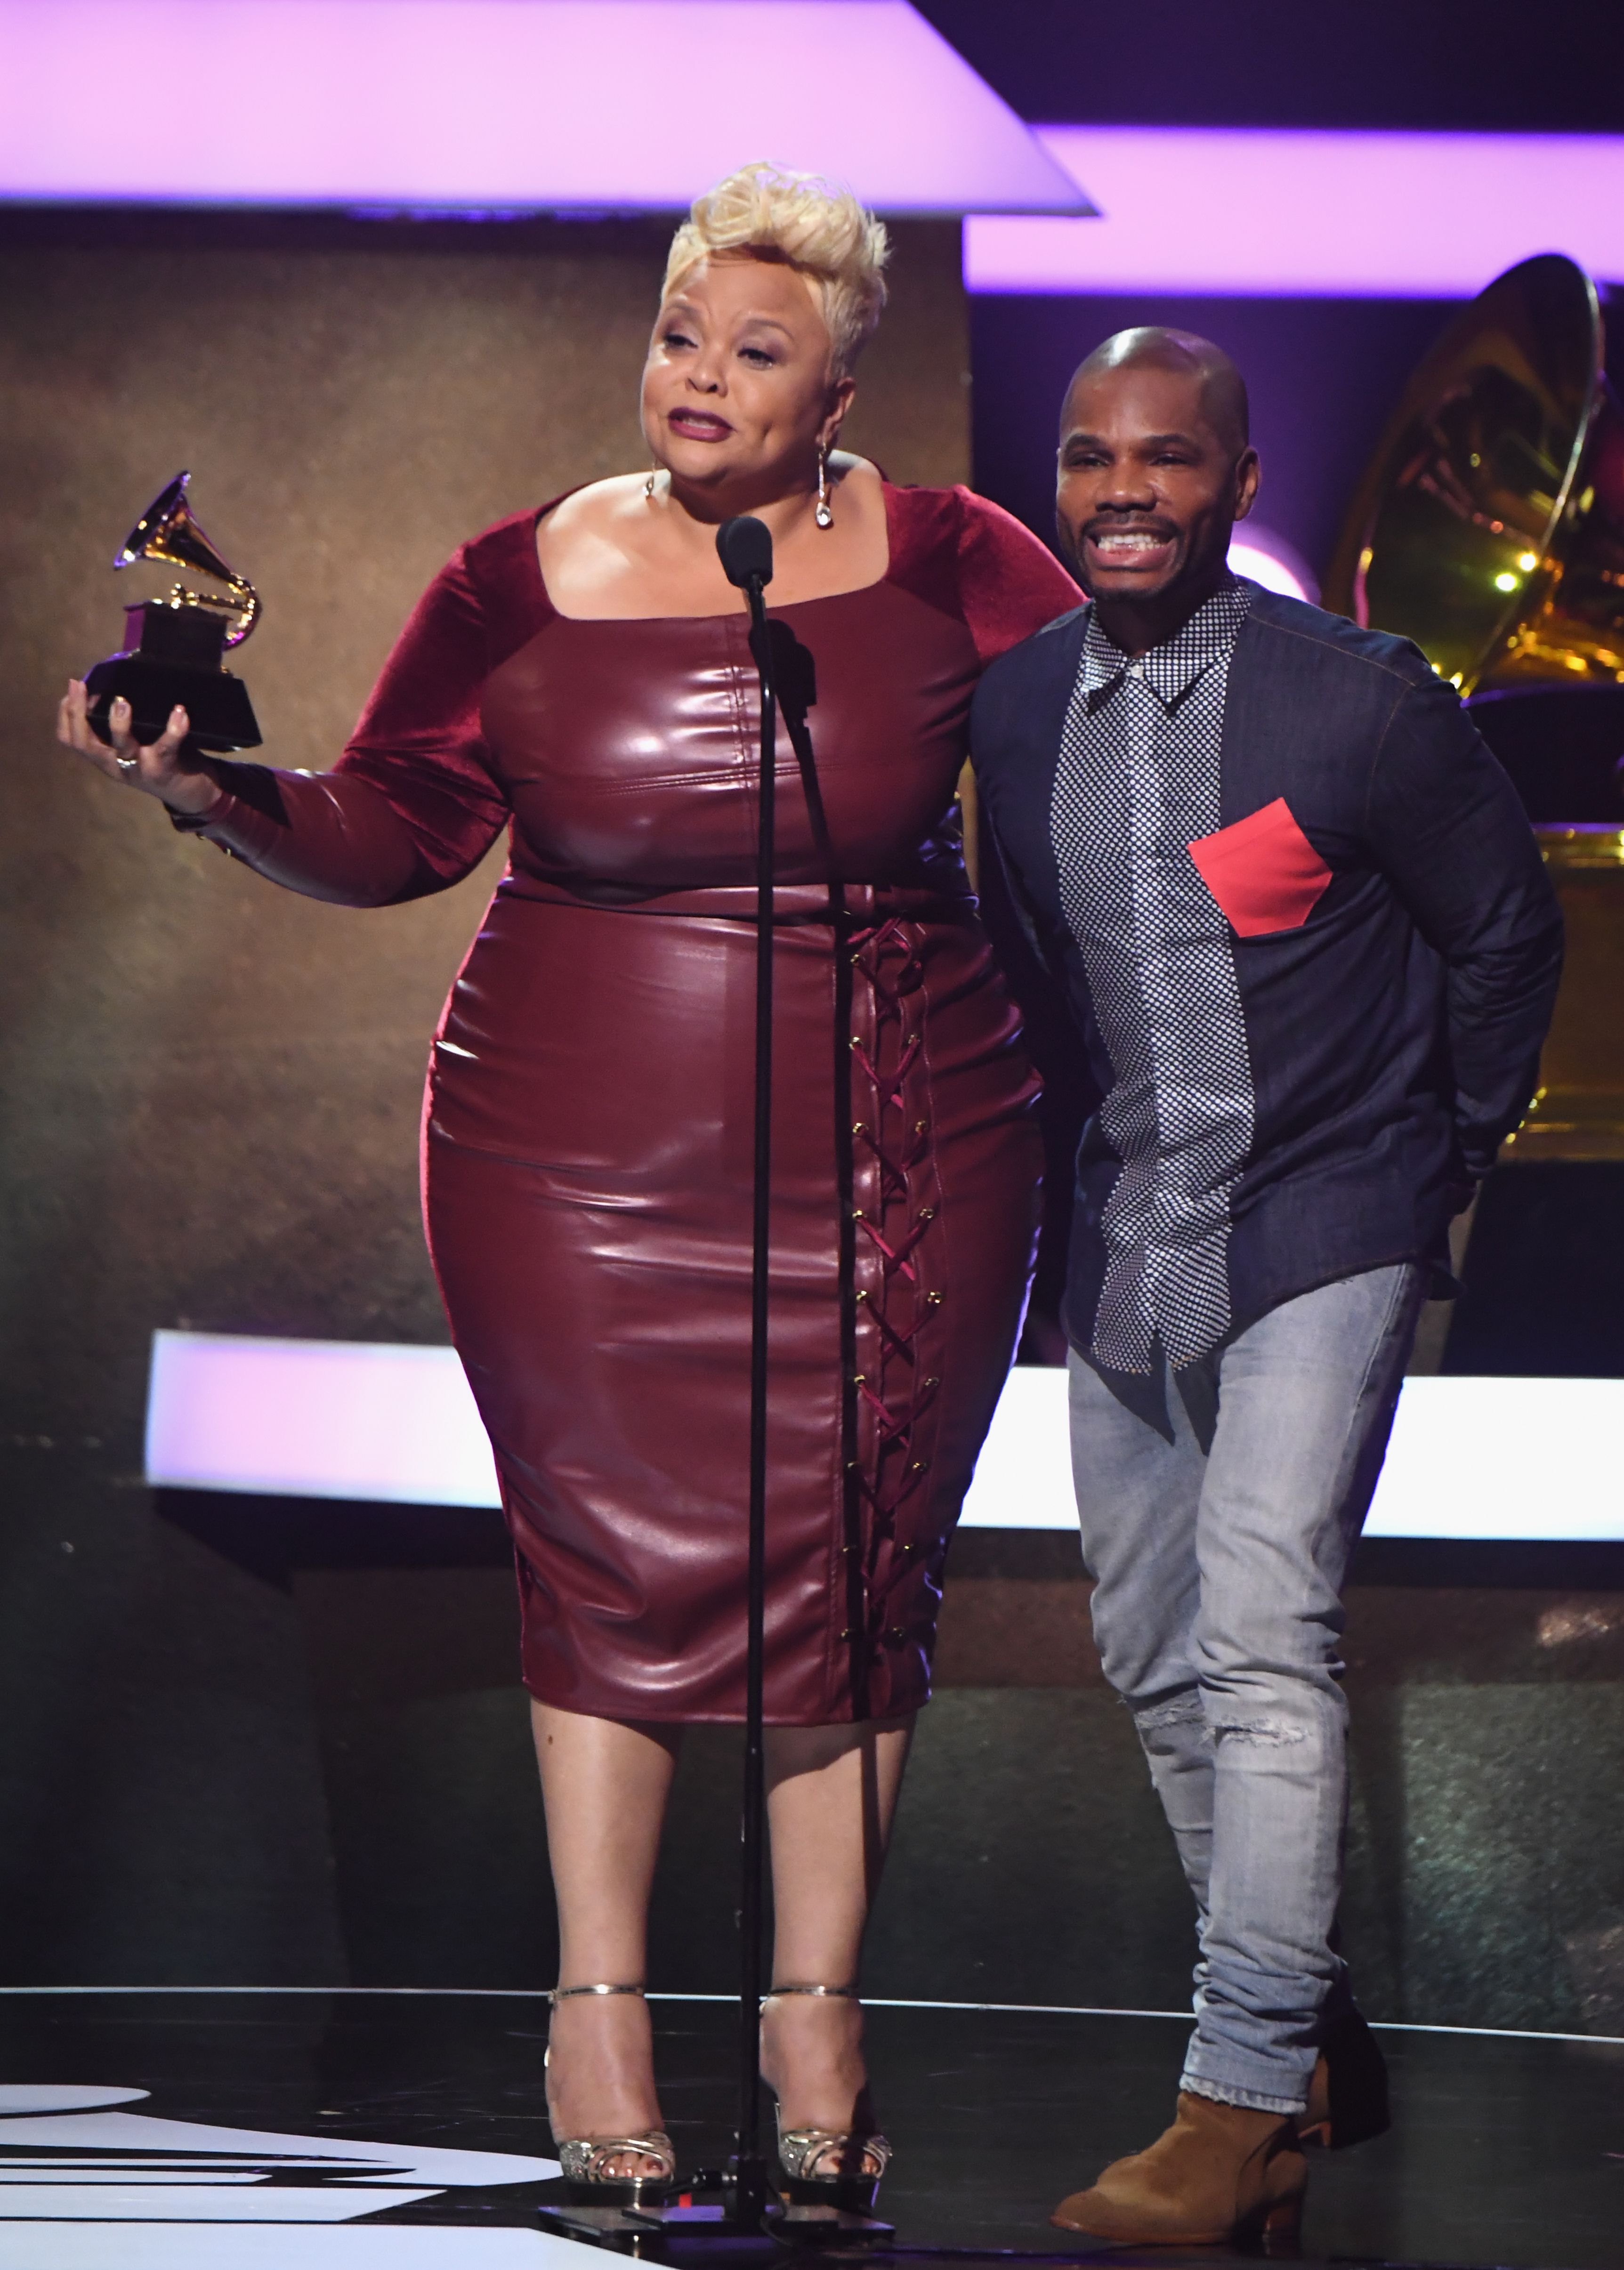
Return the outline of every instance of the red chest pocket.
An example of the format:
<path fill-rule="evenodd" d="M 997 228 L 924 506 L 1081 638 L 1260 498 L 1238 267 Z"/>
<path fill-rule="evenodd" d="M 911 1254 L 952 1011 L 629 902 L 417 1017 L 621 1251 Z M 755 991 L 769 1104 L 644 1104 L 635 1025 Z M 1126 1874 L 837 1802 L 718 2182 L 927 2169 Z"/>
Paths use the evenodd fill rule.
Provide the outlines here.
<path fill-rule="evenodd" d="M 1302 927 L 1331 879 L 1332 871 L 1316 851 L 1293 816 L 1285 797 L 1279 797 L 1256 812 L 1189 845 L 1190 853 L 1210 893 L 1239 936 L 1247 937 Z"/>

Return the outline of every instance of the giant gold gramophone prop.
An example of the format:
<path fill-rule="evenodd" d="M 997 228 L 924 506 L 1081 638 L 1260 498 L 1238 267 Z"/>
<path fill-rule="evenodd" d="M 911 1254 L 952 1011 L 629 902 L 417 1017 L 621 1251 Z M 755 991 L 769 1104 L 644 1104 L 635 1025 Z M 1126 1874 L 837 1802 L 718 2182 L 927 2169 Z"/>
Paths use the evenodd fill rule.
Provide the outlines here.
<path fill-rule="evenodd" d="M 190 474 L 182 471 L 137 522 L 113 564 L 119 570 L 142 561 L 162 563 L 208 575 L 226 586 L 224 593 L 197 592 L 177 582 L 167 598 L 146 600 L 126 608 L 126 649 L 93 666 L 86 677 L 92 726 L 106 739 L 111 701 L 121 694 L 130 703 L 134 738 L 147 744 L 159 738 L 176 703 L 185 707 L 190 723 L 185 749 L 198 754 L 222 753 L 258 746 L 262 738 L 244 683 L 222 665 L 224 652 L 240 646 L 254 629 L 261 610 L 256 591 L 223 558 L 193 516 L 185 493 Z"/>
<path fill-rule="evenodd" d="M 1570 259 L 1546 254 L 1510 269 L 1460 313 L 1412 378 L 1356 494 L 1326 583 L 1325 603 L 1366 625 L 1410 636 L 1442 676 L 1479 701 L 1478 717 L 1494 743 L 1496 713 L 1516 708 L 1533 751 L 1533 778 L 1520 781 L 1568 920 L 1568 964 L 1534 1107 L 1510 1148 L 1516 1157 L 1624 1160 L 1624 804 L 1611 777 L 1611 730 L 1624 757 L 1624 413 L 1603 372 L 1604 330 L 1594 286 Z M 1554 788 L 1577 714 L 1606 755 L 1583 809 L 1566 810 L 1569 790 Z M 1591 689 L 1594 702 L 1551 700 L 1555 689 Z"/>

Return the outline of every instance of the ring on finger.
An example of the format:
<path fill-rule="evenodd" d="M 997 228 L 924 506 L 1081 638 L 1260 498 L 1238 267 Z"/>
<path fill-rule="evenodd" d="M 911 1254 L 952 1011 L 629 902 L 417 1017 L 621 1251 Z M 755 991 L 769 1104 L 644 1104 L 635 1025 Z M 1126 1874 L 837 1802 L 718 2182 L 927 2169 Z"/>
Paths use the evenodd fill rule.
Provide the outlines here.
<path fill-rule="evenodd" d="M 118 757 L 116 760 L 122 777 L 127 781 L 133 779 L 139 772 L 139 760 L 130 757 Z"/>

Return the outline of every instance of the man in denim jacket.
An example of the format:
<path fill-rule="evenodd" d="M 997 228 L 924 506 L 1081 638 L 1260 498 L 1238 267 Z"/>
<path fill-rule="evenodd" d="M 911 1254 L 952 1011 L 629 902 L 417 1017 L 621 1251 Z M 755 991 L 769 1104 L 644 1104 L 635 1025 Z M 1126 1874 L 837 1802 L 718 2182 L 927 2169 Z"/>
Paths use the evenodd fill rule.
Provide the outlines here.
<path fill-rule="evenodd" d="M 1448 1287 L 1446 1232 L 1529 1102 L 1561 966 L 1561 917 L 1520 803 L 1450 688 L 1413 646 L 1232 576 L 1227 548 L 1258 486 L 1240 374 L 1205 340 L 1146 329 L 1111 338 L 1078 370 L 1063 412 L 1057 507 L 1061 541 L 1091 599 L 995 663 L 975 700 L 972 748 L 984 810 L 1030 934 L 1071 1001 L 1102 1102 L 1082 1137 L 1067 1300 L 1075 1485 L 1103 1668 L 1131 1710 L 1198 1909 L 1196 2020 L 1173 2127 L 1058 2208 L 1056 2222 L 1107 2240 L 1218 2243 L 1291 2229 L 1306 2185 L 1301 2140 L 1352 2141 L 1386 2125 L 1382 2066 L 1333 1947 L 1347 1795 L 1339 1590 L 1379 1473 L 1420 1302 Z"/>

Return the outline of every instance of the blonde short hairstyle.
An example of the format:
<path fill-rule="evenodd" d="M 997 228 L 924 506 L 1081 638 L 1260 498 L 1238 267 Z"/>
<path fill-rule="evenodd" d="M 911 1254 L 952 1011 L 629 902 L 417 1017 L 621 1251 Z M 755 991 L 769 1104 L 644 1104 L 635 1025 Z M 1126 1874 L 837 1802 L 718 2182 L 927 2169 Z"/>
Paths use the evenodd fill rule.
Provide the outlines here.
<path fill-rule="evenodd" d="M 812 174 L 790 172 L 759 161 L 738 169 L 694 201 L 688 219 L 672 238 L 662 294 L 667 299 L 693 269 L 713 254 L 737 253 L 780 261 L 807 277 L 816 288 L 831 339 L 834 375 L 846 377 L 879 322 L 887 295 L 882 272 L 890 249 L 886 227 L 850 193 Z"/>

